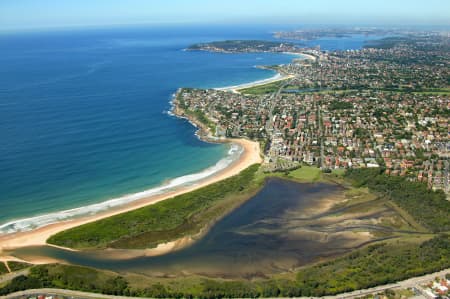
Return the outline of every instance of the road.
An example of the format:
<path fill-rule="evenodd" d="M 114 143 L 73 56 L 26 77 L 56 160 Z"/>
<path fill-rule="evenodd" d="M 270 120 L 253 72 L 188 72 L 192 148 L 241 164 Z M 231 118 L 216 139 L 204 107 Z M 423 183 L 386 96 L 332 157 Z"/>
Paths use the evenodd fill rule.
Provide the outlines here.
<path fill-rule="evenodd" d="M 327 296 L 322 298 L 329 299 L 349 299 L 359 297 L 370 294 L 375 293 L 382 292 L 389 289 L 404 289 L 418 286 L 418 285 L 426 283 L 433 280 L 437 276 L 443 276 L 450 273 L 450 269 L 446 269 L 441 271 L 426 275 L 409 279 L 395 283 L 380 286 L 363 290 L 356 291 L 342 294 L 335 296 Z"/>
<path fill-rule="evenodd" d="M 321 298 L 328 299 L 349 299 L 359 297 L 370 294 L 382 292 L 389 289 L 401 289 L 410 288 L 431 281 L 437 276 L 443 276 L 446 274 L 450 273 L 450 268 L 445 270 L 422 276 L 413 278 L 395 283 L 362 290 L 355 291 L 334 296 L 326 296 Z M 54 289 L 46 288 L 44 289 L 40 289 L 28 290 L 14 293 L 4 296 L 0 296 L 3 299 L 13 299 L 40 294 L 65 296 L 77 298 L 84 298 L 115 299 L 141 299 L 143 298 L 108 295 L 107 295 L 77 291 L 73 291 L 60 289 Z M 305 299 L 316 298 L 318 297 L 302 297 L 299 299 Z"/>
<path fill-rule="evenodd" d="M 317 103 L 317 114 L 318 116 L 317 123 L 319 130 L 318 138 L 320 139 L 320 168 L 323 169 L 324 169 L 324 161 L 325 157 L 324 152 L 324 137 L 323 122 L 322 115 L 321 104 Z"/>
<path fill-rule="evenodd" d="M 9 281 L 18 276 L 22 275 L 26 275 L 29 273 L 29 269 L 25 269 L 23 270 L 22 270 L 15 272 L 8 273 L 0 276 L 0 285 L 5 282 Z"/>
<path fill-rule="evenodd" d="M 283 89 L 287 86 L 292 82 L 292 79 L 288 79 L 286 83 L 282 84 L 278 90 L 272 94 L 268 101 L 269 101 L 271 105 L 269 108 L 269 120 L 266 124 L 266 131 L 269 132 L 273 127 L 273 116 L 274 118 L 273 112 L 278 102 L 279 97 Z"/>

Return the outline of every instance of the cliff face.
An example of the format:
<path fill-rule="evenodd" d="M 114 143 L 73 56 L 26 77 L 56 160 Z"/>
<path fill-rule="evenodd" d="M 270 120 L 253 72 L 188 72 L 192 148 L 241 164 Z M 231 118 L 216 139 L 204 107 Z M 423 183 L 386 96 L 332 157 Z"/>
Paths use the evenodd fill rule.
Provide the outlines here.
<path fill-rule="evenodd" d="M 190 122 L 194 125 L 197 129 L 196 135 L 203 140 L 208 141 L 217 141 L 215 137 L 213 136 L 214 132 L 211 132 L 211 129 L 197 118 L 194 113 L 188 113 L 190 112 L 181 107 L 180 102 L 176 99 L 178 99 L 178 95 L 181 91 L 182 90 L 177 91 L 177 92 L 173 101 L 172 113 L 178 117 L 187 119 Z"/>

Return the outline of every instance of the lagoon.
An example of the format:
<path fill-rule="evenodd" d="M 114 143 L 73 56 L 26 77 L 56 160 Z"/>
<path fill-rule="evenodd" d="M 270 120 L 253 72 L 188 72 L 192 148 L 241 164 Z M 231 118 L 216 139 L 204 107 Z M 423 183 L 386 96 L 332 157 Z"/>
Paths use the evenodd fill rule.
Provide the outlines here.
<path fill-rule="evenodd" d="M 49 257 L 64 262 L 120 272 L 131 272 L 154 276 L 197 274 L 213 277 L 256 277 L 286 271 L 328 257 L 344 253 L 369 241 L 356 234 L 340 234 L 346 230 L 342 228 L 334 229 L 320 220 L 328 215 L 330 208 L 342 198 L 343 188 L 337 185 L 325 183 L 300 183 L 278 178 L 270 178 L 259 192 L 234 211 L 217 222 L 204 236 L 189 247 L 161 256 L 121 259 L 111 258 L 115 255 L 106 251 L 74 252 L 46 246 L 18 249 L 13 254 L 24 259 L 31 257 Z"/>

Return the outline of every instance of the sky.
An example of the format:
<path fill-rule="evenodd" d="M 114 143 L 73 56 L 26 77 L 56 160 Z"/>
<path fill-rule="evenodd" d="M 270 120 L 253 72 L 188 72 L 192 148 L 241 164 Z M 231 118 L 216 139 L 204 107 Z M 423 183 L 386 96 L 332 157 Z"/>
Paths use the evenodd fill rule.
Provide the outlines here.
<path fill-rule="evenodd" d="M 297 24 L 372 25 L 450 25 L 450 0 L 444 0 L 283 0 L 0 0 L 0 30 L 14 30 L 82 26 L 99 26 L 129 24 L 161 24 L 172 23 L 176 24 L 205 23 L 252 23 Z"/>

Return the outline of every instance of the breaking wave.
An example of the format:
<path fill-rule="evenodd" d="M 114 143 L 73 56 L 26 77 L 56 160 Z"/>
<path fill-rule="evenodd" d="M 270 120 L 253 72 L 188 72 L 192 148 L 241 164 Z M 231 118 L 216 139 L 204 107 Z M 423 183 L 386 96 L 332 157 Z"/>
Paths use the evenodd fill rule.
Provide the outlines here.
<path fill-rule="evenodd" d="M 0 225 L 0 234 L 7 234 L 24 231 L 27 231 L 55 223 L 89 215 L 93 215 L 107 210 L 113 208 L 125 205 L 137 200 L 167 192 L 183 186 L 190 186 L 194 185 L 200 181 L 211 176 L 228 167 L 240 157 L 243 152 L 243 148 L 237 144 L 231 144 L 227 156 L 220 160 L 213 166 L 207 168 L 200 172 L 179 177 L 171 180 L 166 184 L 137 193 L 126 195 L 99 203 L 62 211 L 42 215 L 33 217 L 16 220 Z"/>

